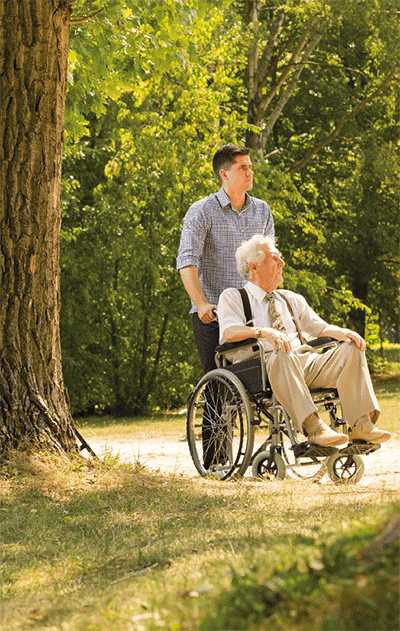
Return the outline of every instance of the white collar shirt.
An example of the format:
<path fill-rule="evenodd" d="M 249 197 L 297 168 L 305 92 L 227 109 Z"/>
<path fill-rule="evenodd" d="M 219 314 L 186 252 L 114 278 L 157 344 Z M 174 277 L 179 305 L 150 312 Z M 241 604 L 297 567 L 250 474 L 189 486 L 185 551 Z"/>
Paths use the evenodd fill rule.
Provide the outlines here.
<path fill-rule="evenodd" d="M 305 338 L 315 337 L 327 326 L 326 322 L 315 313 L 301 295 L 288 290 L 273 291 L 276 307 L 282 318 L 287 334 L 290 339 L 293 351 L 299 348 L 302 344 L 298 334 L 297 329 L 284 298 L 279 293 L 283 293 L 289 301 L 295 317 Z M 218 316 L 220 331 L 220 343 L 225 343 L 224 331 L 232 325 L 246 325 L 242 301 L 239 291 L 234 288 L 228 288 L 221 295 L 218 305 Z M 266 292 L 253 283 L 249 282 L 244 286 L 248 293 L 253 320 L 253 327 L 270 327 L 269 308 L 269 301 L 266 297 Z M 254 352 L 249 349 L 234 352 L 230 359 L 238 361 L 247 357 Z M 267 340 L 263 339 L 262 343 L 266 352 L 272 351 L 273 347 Z"/>

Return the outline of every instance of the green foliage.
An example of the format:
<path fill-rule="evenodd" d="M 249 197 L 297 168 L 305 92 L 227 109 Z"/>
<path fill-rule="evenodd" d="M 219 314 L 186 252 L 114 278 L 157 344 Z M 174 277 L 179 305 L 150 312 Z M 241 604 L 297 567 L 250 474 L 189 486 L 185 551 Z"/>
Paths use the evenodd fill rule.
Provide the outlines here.
<path fill-rule="evenodd" d="M 246 79 L 249 38 L 244 21 L 244 2 L 209 2 L 205 0 L 140 0 L 134 4 L 121 0 L 78 0 L 73 6 L 69 63 L 65 154 L 63 172 L 62 287 L 61 325 L 64 373 L 74 413 L 110 410 L 137 413 L 144 408 L 181 406 L 201 372 L 192 338 L 188 300 L 174 266 L 183 217 L 190 204 L 218 188 L 209 165 L 216 147 L 228 141 L 243 143 L 250 128 Z M 398 309 L 398 234 L 396 132 L 398 121 L 398 96 L 392 83 L 344 126 L 343 130 L 298 173 L 294 167 L 335 128 L 345 114 L 376 89 L 395 63 L 398 23 L 395 1 L 353 3 L 348 0 L 309 3 L 301 0 L 285 3 L 285 28 L 281 30 L 270 65 L 267 91 L 287 65 L 299 38 L 315 19 L 325 32 L 267 142 L 265 159 L 253 155 L 256 166 L 254 194 L 268 201 L 273 211 L 279 244 L 286 260 L 285 287 L 304 293 L 312 306 L 328 321 L 355 327 L 363 333 L 365 316 L 377 318 L 382 332 L 396 326 Z M 260 53 L 267 42 L 279 3 L 261 6 L 259 36 Z M 265 115 L 266 122 L 282 93 L 278 91 Z M 79 21 L 99 11 L 91 20 Z"/>
<path fill-rule="evenodd" d="M 332 133 L 344 117 L 371 95 L 398 63 L 398 17 L 394 3 L 390 0 L 378 4 L 374 1 L 357 4 L 349 2 L 332 3 L 332 23 L 314 54 L 312 62 L 305 68 L 293 98 L 285 107 L 285 117 L 278 121 L 269 142 L 268 152 L 278 147 L 280 152 L 270 157 L 271 165 L 292 171 L 295 185 L 305 202 L 314 227 L 324 238 L 317 243 L 307 238 L 303 244 L 310 255 L 309 266 L 325 278 L 328 285 L 338 290 L 345 288 L 370 309 L 380 313 L 380 322 L 395 323 L 398 317 L 398 294 L 399 272 L 398 241 L 399 230 L 398 211 L 398 161 L 394 156 L 398 139 L 399 102 L 395 79 L 377 96 L 344 126 L 340 134 L 314 156 L 311 161 L 296 174 L 296 165 L 324 139 Z M 348 315 L 348 324 L 364 333 L 366 307 L 361 311 L 353 308 Z"/>
<path fill-rule="evenodd" d="M 118 101 L 121 96 L 153 75 L 161 75 L 176 66 L 184 69 L 187 65 L 196 61 L 197 54 L 193 39 L 196 21 L 208 11 L 210 3 L 206 0 L 138 0 L 133 4 L 124 0 L 77 0 L 73 7 L 70 44 L 68 77 L 69 83 L 66 107 L 66 127 L 67 139 L 74 143 L 88 132 L 88 117 L 105 115 L 108 100 Z M 217 1 L 213 3 L 216 9 L 222 4 Z M 92 19 L 84 20 L 92 15 Z"/>
<path fill-rule="evenodd" d="M 374 534 L 369 528 L 361 527 L 352 536 L 339 538 L 331 542 L 314 540 L 313 551 L 299 556 L 290 567 L 278 567 L 271 571 L 266 563 L 259 559 L 254 567 L 243 573 L 233 572 L 230 590 L 221 593 L 215 604 L 216 615 L 204 619 L 199 628 L 203 631 L 245 630 L 271 628 L 288 629 L 302 629 L 317 628 L 321 631 L 334 631 L 389 630 L 393 628 L 393 621 L 399 618 L 399 577 L 398 573 L 399 555 L 398 543 L 394 544 L 369 565 L 360 559 L 360 551 L 369 544 Z M 292 543 L 299 552 L 305 544 L 311 543 L 306 537 L 298 536 Z"/>
<path fill-rule="evenodd" d="M 189 304 L 175 268 L 182 219 L 189 205 L 216 188 L 209 159 L 210 148 L 220 144 L 218 132 L 221 94 L 227 89 L 223 72 L 215 72 L 212 90 L 208 85 L 209 76 L 207 66 L 214 33 L 207 25 L 200 25 L 194 43 L 204 58 L 205 68 L 196 63 L 186 67 L 172 66 L 167 74 L 155 75 L 139 81 L 116 102 L 107 100 L 104 112 L 88 119 L 89 136 L 70 149 L 65 161 L 65 181 L 62 273 L 63 299 L 62 329 L 65 375 L 74 412 L 111 409 L 123 413 L 137 413 L 148 404 L 164 407 L 182 405 L 189 389 L 200 378 L 199 363 L 195 355 L 187 312 Z M 79 164 L 79 181 L 71 176 Z M 218 16 L 213 29 L 220 29 Z M 231 114 L 225 111 L 226 122 Z"/>

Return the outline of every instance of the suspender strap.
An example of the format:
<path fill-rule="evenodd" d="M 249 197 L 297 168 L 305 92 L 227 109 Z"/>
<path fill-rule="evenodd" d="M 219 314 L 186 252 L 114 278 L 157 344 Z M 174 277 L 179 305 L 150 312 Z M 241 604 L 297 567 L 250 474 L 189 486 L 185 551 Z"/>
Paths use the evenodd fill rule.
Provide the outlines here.
<path fill-rule="evenodd" d="M 253 326 L 253 318 L 249 299 L 248 294 L 245 288 L 244 288 L 239 289 L 239 290 L 242 300 L 246 323 L 246 326 Z"/>
<path fill-rule="evenodd" d="M 253 326 L 253 318 L 249 299 L 248 294 L 245 288 L 241 288 L 239 291 L 242 299 L 244 311 L 246 322 L 246 326 Z M 302 335 L 300 327 L 297 320 L 294 315 L 294 313 L 289 301 L 281 292 L 277 291 L 280 297 L 284 299 L 286 303 L 291 316 L 302 344 L 306 343 Z"/>
<path fill-rule="evenodd" d="M 306 343 L 302 335 L 301 330 L 297 321 L 294 315 L 294 313 L 289 301 L 281 292 L 277 291 L 277 292 L 285 301 L 287 305 L 293 321 L 294 323 L 300 339 L 301 343 L 304 344 Z"/>

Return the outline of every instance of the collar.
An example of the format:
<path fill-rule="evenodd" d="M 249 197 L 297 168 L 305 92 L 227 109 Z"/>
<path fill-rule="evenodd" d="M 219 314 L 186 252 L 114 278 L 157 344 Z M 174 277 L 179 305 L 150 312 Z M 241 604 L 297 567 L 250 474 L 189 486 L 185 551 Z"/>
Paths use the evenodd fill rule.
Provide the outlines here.
<path fill-rule="evenodd" d="M 246 290 L 253 295 L 252 296 L 258 301 L 256 302 L 260 303 L 263 301 L 265 297 L 267 292 L 252 282 L 248 281 L 245 286 Z"/>
<path fill-rule="evenodd" d="M 224 208 L 228 206 L 232 208 L 231 202 L 229 197 L 223 188 L 222 186 L 216 194 L 215 194 L 222 208 Z M 245 202 L 242 208 L 242 212 L 248 205 L 250 200 L 250 197 L 246 191 L 245 193 Z"/>

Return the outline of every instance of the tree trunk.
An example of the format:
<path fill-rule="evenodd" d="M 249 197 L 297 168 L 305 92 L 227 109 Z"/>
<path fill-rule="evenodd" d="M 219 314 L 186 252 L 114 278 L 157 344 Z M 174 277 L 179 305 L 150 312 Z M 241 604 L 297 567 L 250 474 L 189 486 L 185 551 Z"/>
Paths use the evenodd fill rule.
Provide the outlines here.
<path fill-rule="evenodd" d="M 360 559 L 370 565 L 377 561 L 390 547 L 400 543 L 400 513 L 397 513 L 387 522 L 380 533 L 360 554 Z"/>
<path fill-rule="evenodd" d="M 349 316 L 349 326 L 363 337 L 365 337 L 366 321 L 366 312 L 362 309 L 351 308 Z M 351 284 L 351 289 L 354 297 L 359 299 L 364 304 L 368 305 L 368 299 L 369 283 L 367 278 L 355 278 Z"/>
<path fill-rule="evenodd" d="M 317 25 L 312 20 L 302 34 L 297 36 L 298 41 L 288 63 L 283 62 L 277 76 L 277 59 L 273 60 L 274 51 L 284 24 L 287 0 L 281 0 L 272 21 L 268 39 L 260 56 L 259 27 L 259 20 L 261 5 L 260 0 L 246 0 L 246 22 L 249 34 L 248 75 L 247 83 L 248 91 L 248 106 L 247 121 L 249 125 L 246 136 L 246 145 L 261 155 L 265 152 L 266 144 L 276 122 L 294 91 L 298 83 L 302 72 L 309 58 L 320 41 L 324 28 L 317 29 Z M 278 93 L 277 102 L 269 117 L 265 122 L 265 115 L 267 107 Z M 269 82 L 269 90 L 265 89 Z"/>
<path fill-rule="evenodd" d="M 69 452 L 76 447 L 74 427 L 66 397 L 62 374 L 59 326 L 60 295 L 59 270 L 59 240 L 61 217 L 60 199 L 63 122 L 66 85 L 70 8 L 67 0 L 1 0 L 0 5 L 0 94 L 0 184 L 2 297 L 0 312 L 0 341 L 2 352 L 0 367 L 0 453 L 25 441 L 32 442 L 35 446 Z"/>

